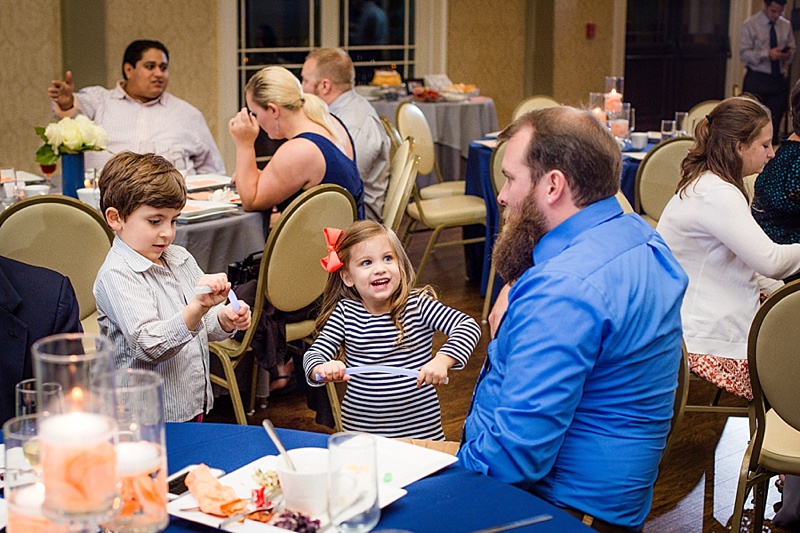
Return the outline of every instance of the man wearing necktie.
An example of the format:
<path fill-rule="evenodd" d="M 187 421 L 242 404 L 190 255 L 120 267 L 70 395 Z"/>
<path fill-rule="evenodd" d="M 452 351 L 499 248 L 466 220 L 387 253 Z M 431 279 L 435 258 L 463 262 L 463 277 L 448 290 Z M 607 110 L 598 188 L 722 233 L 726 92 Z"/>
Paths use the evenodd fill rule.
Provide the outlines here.
<path fill-rule="evenodd" d="M 758 97 L 771 110 L 773 125 L 773 144 L 780 143 L 780 124 L 787 108 L 789 89 L 789 67 L 794 57 L 796 49 L 794 34 L 790 22 L 782 16 L 787 0 L 765 0 L 761 11 L 752 16 L 744 22 L 740 40 L 740 59 L 748 69 L 743 84 L 743 90 Z"/>

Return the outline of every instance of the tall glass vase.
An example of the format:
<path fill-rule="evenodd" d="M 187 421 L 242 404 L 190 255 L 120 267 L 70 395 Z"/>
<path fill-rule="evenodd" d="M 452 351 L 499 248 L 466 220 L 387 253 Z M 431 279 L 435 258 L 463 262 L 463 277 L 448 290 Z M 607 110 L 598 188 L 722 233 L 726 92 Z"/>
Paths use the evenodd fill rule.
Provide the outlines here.
<path fill-rule="evenodd" d="M 61 154 L 62 164 L 62 194 L 78 199 L 77 190 L 84 186 L 84 170 L 85 166 L 83 153 L 76 154 Z"/>

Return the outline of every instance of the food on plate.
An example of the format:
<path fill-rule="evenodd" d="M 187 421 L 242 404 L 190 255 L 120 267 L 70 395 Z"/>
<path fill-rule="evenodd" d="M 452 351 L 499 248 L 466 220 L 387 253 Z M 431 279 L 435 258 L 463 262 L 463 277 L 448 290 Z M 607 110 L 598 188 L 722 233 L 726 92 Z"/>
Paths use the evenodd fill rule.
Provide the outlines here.
<path fill-rule="evenodd" d="M 275 470 L 269 470 L 263 471 L 259 468 L 256 469 L 251 478 L 262 487 L 269 491 L 277 489 L 280 485 L 278 474 Z"/>
<path fill-rule="evenodd" d="M 201 511 L 208 514 L 221 517 L 228 517 L 246 511 L 248 501 L 239 498 L 232 487 L 223 485 L 219 481 L 211 472 L 208 466 L 204 464 L 200 464 L 187 475 L 185 482 L 191 493 L 197 501 Z"/>
<path fill-rule="evenodd" d="M 371 84 L 374 85 L 401 85 L 402 81 L 399 73 L 393 69 L 376 69 Z"/>
<path fill-rule="evenodd" d="M 214 191 L 210 193 L 207 199 L 210 201 L 219 202 L 228 202 L 232 200 L 237 194 L 229 187 L 224 187 L 223 189 L 219 189 Z"/>
<path fill-rule="evenodd" d="M 307 515 L 298 512 L 287 510 L 275 518 L 270 525 L 280 528 L 300 533 L 312 533 L 317 531 L 320 527 L 320 521 L 317 519 L 313 519 Z"/>
<path fill-rule="evenodd" d="M 456 83 L 448 86 L 444 88 L 444 91 L 450 92 L 461 93 L 469 93 L 476 90 L 477 86 L 474 84 L 470 84 Z"/>
<path fill-rule="evenodd" d="M 413 96 L 415 100 L 426 102 L 435 102 L 441 98 L 441 93 L 437 90 L 432 88 L 426 87 L 418 87 L 413 90 Z"/>

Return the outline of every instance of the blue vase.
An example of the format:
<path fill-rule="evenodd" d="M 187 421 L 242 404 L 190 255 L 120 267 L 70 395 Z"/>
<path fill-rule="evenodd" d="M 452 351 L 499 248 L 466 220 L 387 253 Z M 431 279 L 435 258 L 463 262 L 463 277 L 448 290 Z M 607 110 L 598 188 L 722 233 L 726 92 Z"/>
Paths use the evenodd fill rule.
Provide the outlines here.
<path fill-rule="evenodd" d="M 61 158 L 62 164 L 62 194 L 78 199 L 77 190 L 84 186 L 84 153 L 76 154 L 62 154 Z"/>

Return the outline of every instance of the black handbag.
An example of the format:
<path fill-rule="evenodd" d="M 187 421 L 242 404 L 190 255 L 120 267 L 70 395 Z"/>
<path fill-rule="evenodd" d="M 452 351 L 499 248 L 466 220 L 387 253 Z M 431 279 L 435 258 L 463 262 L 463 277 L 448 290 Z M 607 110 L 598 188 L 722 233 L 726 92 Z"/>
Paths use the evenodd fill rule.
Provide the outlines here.
<path fill-rule="evenodd" d="M 228 280 L 233 287 L 244 284 L 249 281 L 258 279 L 261 260 L 263 255 L 263 251 L 258 251 L 250 254 L 240 261 L 228 264 L 227 271 Z"/>

